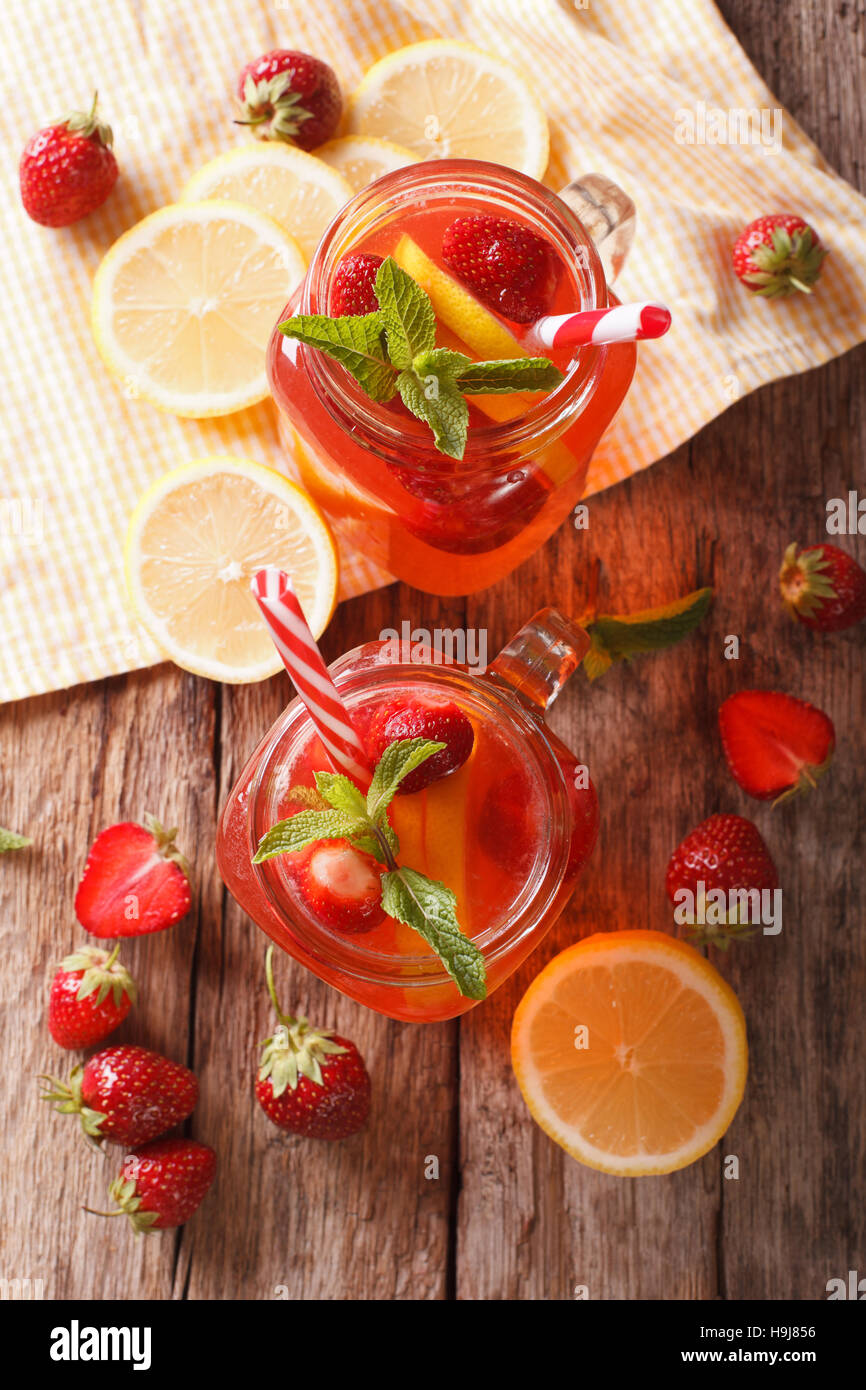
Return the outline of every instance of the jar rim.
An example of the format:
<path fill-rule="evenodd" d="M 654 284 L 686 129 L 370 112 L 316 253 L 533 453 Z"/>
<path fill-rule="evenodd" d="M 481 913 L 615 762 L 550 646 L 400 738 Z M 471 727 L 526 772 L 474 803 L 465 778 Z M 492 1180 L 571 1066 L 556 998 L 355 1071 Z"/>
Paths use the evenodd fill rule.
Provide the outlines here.
<path fill-rule="evenodd" d="M 423 194 L 428 203 L 439 192 L 443 199 L 454 200 L 455 184 L 532 214 L 568 264 L 573 279 L 581 288 L 581 302 L 576 308 L 593 309 L 607 306 L 609 299 L 604 270 L 593 241 L 573 212 L 554 192 L 523 173 L 489 162 L 463 159 L 425 160 L 387 173 L 356 194 L 329 224 L 314 254 L 303 287 L 299 313 L 322 313 L 335 265 L 357 240 L 359 229 L 372 224 L 376 218 Z M 609 349 L 596 346 L 583 349 L 572 363 L 562 383 L 514 421 L 492 421 L 472 428 L 462 464 L 467 473 L 501 449 L 513 455 L 524 448 L 536 452 L 554 441 L 588 404 L 604 371 Z M 310 382 L 324 410 L 345 430 L 362 436 L 365 447 L 385 458 L 398 459 L 403 467 L 412 467 L 406 456 L 407 438 L 393 414 L 369 398 L 339 364 L 322 353 L 293 343 L 290 349 L 302 356 Z"/>
<path fill-rule="evenodd" d="M 416 658 L 395 662 L 382 660 L 382 648 L 394 647 L 392 642 L 370 642 L 350 651 L 328 668 L 343 695 L 379 684 L 409 683 L 435 669 L 437 682 L 470 691 L 474 699 L 490 706 L 501 717 L 510 718 L 527 737 L 538 736 L 557 771 L 557 780 L 545 779 L 548 797 L 545 843 L 551 851 L 536 881 L 534 874 L 506 917 L 474 938 L 489 967 L 535 929 L 554 903 L 565 875 L 569 850 L 567 792 L 554 755 L 545 737 L 545 726 L 503 687 L 479 679 L 460 663 L 426 664 Z M 299 920 L 288 898 L 275 860 L 251 865 L 264 895 L 305 953 L 354 980 L 375 984 L 395 983 L 403 988 L 439 986 L 452 980 L 436 956 L 388 958 L 363 946 L 362 938 L 341 935 Z M 266 789 L 267 778 L 288 737 L 297 739 L 306 711 L 296 696 L 276 722 L 257 756 L 257 766 L 248 788 L 248 844 L 251 862 L 261 833 L 267 828 L 258 815 L 275 799 Z M 542 750 L 531 749 L 532 759 L 543 774 Z"/>

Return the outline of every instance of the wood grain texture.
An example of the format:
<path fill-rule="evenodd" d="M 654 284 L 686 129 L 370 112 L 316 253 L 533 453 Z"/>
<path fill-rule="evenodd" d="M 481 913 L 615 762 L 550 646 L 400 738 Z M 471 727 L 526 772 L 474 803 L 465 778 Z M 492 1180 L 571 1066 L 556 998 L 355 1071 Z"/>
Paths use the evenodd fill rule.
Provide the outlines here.
<path fill-rule="evenodd" d="M 283 676 L 255 688 L 222 689 L 165 667 L 0 709 L 0 823 L 35 834 L 34 850 L 4 857 L 0 881 L 3 1000 L 0 1037 L 6 1096 L 0 1160 L 4 1201 L 0 1277 L 44 1278 L 46 1298 L 186 1298 L 567 1299 L 583 1284 L 593 1299 L 824 1298 L 826 1281 L 866 1260 L 863 1174 L 866 1080 L 860 1035 L 866 979 L 863 903 L 864 629 L 822 641 L 787 621 L 774 595 L 774 575 L 786 543 L 822 539 L 826 499 L 864 485 L 866 348 L 812 373 L 775 384 L 738 403 L 668 460 L 591 502 L 589 532 L 564 529 L 514 576 L 470 599 L 437 601 L 399 585 L 342 606 L 323 641 L 328 659 L 391 625 L 486 628 L 491 653 L 543 603 L 581 612 L 596 563 L 602 608 L 625 610 L 711 583 L 718 597 L 704 629 L 677 651 L 613 670 L 592 688 L 580 674 L 555 707 L 551 723 L 590 766 L 602 800 L 602 839 L 573 904 L 540 949 L 492 1000 L 457 1023 L 418 1028 L 377 1018 L 283 959 L 277 976 L 285 1002 L 357 1039 L 375 1080 L 374 1116 L 365 1134 L 336 1147 L 285 1139 L 268 1125 L 250 1096 L 256 1046 L 272 1022 L 263 979 L 264 939 L 222 889 L 213 860 L 216 809 L 290 690 Z M 733 810 L 756 819 L 783 871 L 784 930 L 717 961 L 741 997 L 750 1029 L 751 1073 L 744 1103 L 722 1144 L 698 1164 L 669 1178 L 618 1181 L 575 1165 L 531 1123 L 511 1075 L 507 1038 L 515 1004 L 533 976 L 562 947 L 588 932 L 632 925 L 671 929 L 662 878 L 670 850 L 690 827 L 715 810 Z M 199 1216 L 177 1234 L 134 1242 L 119 1225 L 81 1216 L 81 1203 L 101 1205 L 118 1160 L 88 1153 L 70 1121 L 40 1106 L 32 1074 L 72 1064 L 48 1039 L 42 1011 L 53 964 L 80 938 L 71 903 L 88 843 L 104 824 L 149 809 L 176 820 L 196 865 L 195 913 L 177 929 L 123 948 L 142 988 L 142 1003 L 116 1036 L 150 1045 L 195 1067 L 202 1097 L 187 1129 L 219 1150 L 219 1178 Z M 831 0 L 722 0 L 723 13 L 769 84 L 843 175 L 863 188 L 864 15 L 862 5 Z M 730 691 L 765 685 L 810 698 L 834 717 L 840 749 L 818 794 L 775 810 L 748 801 L 724 771 L 715 710 Z M 741 1178 L 723 1180 L 722 1155 L 738 1155 Z M 841 543 L 866 564 L 866 537 L 846 537 Z M 740 635 L 739 661 L 723 659 L 725 635 Z M 424 1178 L 427 1156 L 439 1158 L 439 1180 Z"/>

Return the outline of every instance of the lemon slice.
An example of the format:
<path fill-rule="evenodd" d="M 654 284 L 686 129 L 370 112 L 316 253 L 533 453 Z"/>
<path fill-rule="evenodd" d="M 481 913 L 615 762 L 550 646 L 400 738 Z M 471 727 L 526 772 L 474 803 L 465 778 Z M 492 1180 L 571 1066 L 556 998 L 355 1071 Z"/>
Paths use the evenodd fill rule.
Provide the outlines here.
<path fill-rule="evenodd" d="M 549 157 L 549 129 L 544 109 L 523 74 L 503 60 L 466 43 L 435 39 L 407 46 L 386 56 L 369 69 L 350 101 L 346 126 L 347 134 L 384 137 L 412 149 L 423 158 L 466 158 L 490 161 L 512 167 L 536 178 L 543 176 Z"/>
<path fill-rule="evenodd" d="M 433 261 L 408 234 L 404 234 L 393 251 L 394 259 L 420 286 L 429 296 L 438 319 L 475 352 L 480 360 L 505 359 L 529 355 L 526 350 L 501 322 L 451 276 Z"/>
<path fill-rule="evenodd" d="M 743 1013 L 734 993 L 715 968 L 687 944 L 655 931 L 627 930 L 592 935 L 556 956 L 534 980 L 515 1012 L 512 1033 L 512 1059 L 518 1083 L 534 1119 L 552 1139 L 583 1164 L 624 1177 L 668 1173 L 692 1163 L 712 1148 L 727 1130 L 742 1099 L 747 1073 L 747 1040 Z"/>
<path fill-rule="evenodd" d="M 169 205 L 145 218 L 117 240 L 100 263 L 93 287 L 92 326 L 97 347 L 109 369 L 124 382 L 129 393 L 183 417 L 223 416 L 251 405 L 269 395 L 264 352 L 277 317 L 305 271 L 300 246 L 273 221 L 251 208 L 226 202 Z"/>
<path fill-rule="evenodd" d="M 182 466 L 161 477 L 140 499 L 129 524 L 124 557 L 127 586 L 137 616 L 169 658 L 184 669 L 226 683 L 244 683 L 263 679 L 280 671 L 282 664 L 250 590 L 251 577 L 266 564 L 275 564 L 289 573 L 311 630 L 317 638 L 326 627 L 337 601 L 338 555 L 328 526 L 312 499 L 276 471 L 239 457 L 207 457 Z"/>
<path fill-rule="evenodd" d="M 226 199 L 247 204 L 277 221 L 299 244 L 308 263 L 327 225 L 353 195 L 353 186 L 335 168 L 310 154 L 287 144 L 257 142 L 228 151 L 208 162 L 189 180 L 181 195 L 183 200 Z"/>
<path fill-rule="evenodd" d="M 351 136 L 333 140 L 317 148 L 317 156 L 339 172 L 349 183 L 355 192 L 362 190 L 372 182 L 385 174 L 420 161 L 420 156 L 410 149 L 376 137 Z"/>

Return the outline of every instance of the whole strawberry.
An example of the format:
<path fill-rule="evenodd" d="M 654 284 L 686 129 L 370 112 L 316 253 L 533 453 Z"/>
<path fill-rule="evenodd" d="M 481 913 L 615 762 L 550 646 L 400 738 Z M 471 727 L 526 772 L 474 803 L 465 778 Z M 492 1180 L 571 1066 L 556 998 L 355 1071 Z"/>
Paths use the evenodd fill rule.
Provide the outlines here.
<path fill-rule="evenodd" d="M 774 214 L 757 218 L 741 232 L 734 245 L 732 256 L 734 269 L 741 282 L 753 293 L 770 298 L 787 296 L 799 291 L 809 293 L 820 276 L 823 260 L 827 254 L 813 228 L 800 217 L 792 214 Z"/>
<path fill-rule="evenodd" d="M 736 890 L 774 891 L 779 885 L 778 873 L 765 843 L 756 826 L 745 818 L 732 814 L 715 814 L 700 824 L 686 836 L 673 853 L 667 867 L 665 884 L 668 897 L 676 906 L 679 894 L 688 893 L 692 904 L 696 906 L 701 895 L 718 890 L 727 895 Z M 692 932 L 693 939 L 712 942 L 725 949 L 732 938 L 752 935 L 748 924 L 737 913 L 722 928 L 709 924 Z"/>
<path fill-rule="evenodd" d="M 332 283 L 330 295 L 330 312 L 332 316 L 363 315 L 378 311 L 379 305 L 375 290 L 376 275 L 383 262 L 383 257 L 371 253 L 353 252 L 343 257 L 338 264 Z"/>
<path fill-rule="evenodd" d="M 214 1179 L 216 1168 L 216 1153 L 209 1147 L 189 1138 L 158 1139 L 139 1148 L 125 1156 L 118 1177 L 109 1187 L 109 1197 L 119 1205 L 112 1212 L 97 1212 L 85 1207 L 90 1214 L 106 1216 L 126 1215 L 136 1235 L 180 1226 L 190 1219 L 205 1197 Z"/>
<path fill-rule="evenodd" d="M 279 1128 L 303 1137 L 334 1141 L 349 1137 L 363 1128 L 369 1116 L 371 1097 L 370 1078 L 355 1044 L 329 1030 L 312 1029 L 306 1019 L 297 1019 L 282 1013 L 276 994 L 273 976 L 273 947 L 269 947 L 266 959 L 267 988 L 279 1021 L 277 1032 L 265 1041 L 255 1084 L 255 1097 L 271 1122 Z"/>
<path fill-rule="evenodd" d="M 53 980 L 49 997 L 48 1027 L 53 1038 L 62 1047 L 69 1049 L 85 1048 L 102 1041 L 119 1026 L 136 1000 L 136 987 L 128 972 L 118 959 L 119 943 L 110 954 L 98 948 L 86 946 L 62 960 Z"/>
<path fill-rule="evenodd" d="M 866 616 L 866 572 L 852 556 L 832 544 L 820 544 L 800 550 L 795 542 L 785 552 L 779 578 L 782 597 L 789 612 L 809 628 L 823 632 L 841 631 L 858 623 Z"/>
<path fill-rule="evenodd" d="M 69 225 L 84 217 L 104 203 L 110 194 L 118 177 L 118 167 L 112 148 L 112 129 L 98 117 L 95 95 L 90 112 L 73 111 L 62 120 L 37 132 L 26 144 L 19 163 L 19 178 L 22 203 L 30 218 L 42 225 L 55 228 Z"/>
<path fill-rule="evenodd" d="M 236 123 L 249 126 L 256 138 L 288 142 L 308 151 L 329 140 L 336 130 L 342 115 L 343 103 L 339 84 L 333 69 L 316 57 L 300 51 L 278 49 L 266 53 L 247 65 L 240 74 L 237 88 L 242 115 Z"/>
<path fill-rule="evenodd" d="M 191 903 L 188 862 L 175 846 L 176 829 L 164 829 L 151 815 L 145 815 L 143 824 L 128 822 L 116 824 L 101 832 L 91 848 L 76 894 L 74 908 L 79 922 L 95 936 L 103 938 L 130 937 L 167 929 L 187 913 Z"/>
<path fill-rule="evenodd" d="M 386 702 L 376 710 L 371 721 L 368 738 L 374 763 L 379 760 L 391 742 L 420 738 L 446 745 L 405 777 L 399 786 L 398 795 L 416 792 L 456 770 L 470 757 L 474 743 L 474 731 L 470 720 L 454 701 L 414 698 Z"/>
<path fill-rule="evenodd" d="M 520 223 L 513 220 L 488 216 L 457 217 L 447 228 L 442 241 L 442 255 L 445 263 L 483 303 L 512 321 L 520 323 L 531 322 L 549 311 L 559 276 L 559 261 L 548 243 Z"/>
<path fill-rule="evenodd" d="M 97 1053 L 82 1067 L 73 1068 L 68 1084 L 49 1076 L 41 1077 L 54 1089 L 44 1093 L 42 1098 L 54 1104 L 59 1113 L 79 1115 L 84 1135 L 97 1143 L 103 1140 L 134 1147 L 155 1138 L 182 1121 L 192 1112 L 198 1097 L 198 1081 L 189 1069 L 141 1046 L 117 1045 Z"/>
<path fill-rule="evenodd" d="M 834 724 L 825 713 L 810 703 L 780 692 L 761 690 L 745 690 L 730 696 L 719 709 L 719 722 L 724 753 L 733 776 L 743 790 L 756 799 L 780 801 L 813 787 L 830 765 L 835 746 Z"/>

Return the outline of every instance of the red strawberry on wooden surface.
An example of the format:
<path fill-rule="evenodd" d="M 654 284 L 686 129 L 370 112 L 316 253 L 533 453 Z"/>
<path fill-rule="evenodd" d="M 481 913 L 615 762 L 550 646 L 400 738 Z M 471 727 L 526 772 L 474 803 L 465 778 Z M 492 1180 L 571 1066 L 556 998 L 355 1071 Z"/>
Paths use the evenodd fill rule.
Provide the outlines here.
<path fill-rule="evenodd" d="M 73 1068 L 68 1084 L 49 1076 L 41 1078 L 53 1088 L 41 1097 L 54 1104 L 59 1113 L 79 1115 L 83 1131 L 89 1139 L 136 1146 L 155 1138 L 184 1120 L 192 1112 L 198 1097 L 198 1081 L 189 1069 L 154 1052 L 135 1045 L 117 1045 L 98 1052 L 82 1067 Z"/>
<path fill-rule="evenodd" d="M 344 934 L 358 934 L 370 931 L 383 920 L 381 876 L 383 869 L 373 857 L 354 847 L 346 839 L 319 842 L 297 856 L 291 870 L 293 878 L 311 912 L 320 920 Z"/>
<path fill-rule="evenodd" d="M 363 315 L 377 311 L 379 306 L 375 291 L 376 276 L 383 261 L 382 257 L 371 253 L 353 252 L 343 257 L 336 268 L 330 291 L 330 315 L 337 317 L 347 315 Z"/>
<path fill-rule="evenodd" d="M 370 1112 L 371 1082 L 362 1058 L 355 1044 L 331 1031 L 311 1028 L 307 1020 L 286 1015 L 280 1009 L 273 978 L 273 947 L 269 947 L 266 959 L 266 971 L 269 994 L 280 1024 L 274 1035 L 265 1041 L 255 1084 L 255 1096 L 270 1121 L 279 1128 L 304 1137 L 335 1141 L 354 1135 L 366 1124 Z"/>
<path fill-rule="evenodd" d="M 752 822 L 736 814 L 714 814 L 689 833 L 674 851 L 667 867 L 665 885 L 668 898 L 676 905 L 683 900 L 676 897 L 685 889 L 690 894 L 692 904 L 697 905 L 702 894 L 718 891 L 728 894 L 733 890 L 775 891 L 779 884 L 778 872 L 761 834 Z M 752 935 L 749 924 L 736 918 L 722 926 L 708 925 L 691 933 L 693 939 L 710 942 L 726 948 L 731 938 Z"/>
<path fill-rule="evenodd" d="M 752 292 L 767 298 L 782 297 L 798 292 L 810 293 L 820 274 L 823 261 L 827 253 L 822 247 L 817 234 L 800 216 L 789 214 L 775 214 L 757 218 L 741 232 L 734 246 L 732 256 L 734 269 L 741 282 Z"/>
<path fill-rule="evenodd" d="M 188 863 L 175 844 L 176 829 L 165 830 L 151 815 L 145 815 L 143 825 L 130 822 L 116 824 L 101 832 L 91 848 L 75 898 L 75 913 L 80 923 L 95 936 L 103 938 L 132 937 L 166 929 L 186 914 L 191 904 Z"/>
<path fill-rule="evenodd" d="M 783 693 L 763 690 L 746 690 L 730 696 L 720 707 L 719 720 L 724 753 L 734 778 L 749 795 L 761 800 L 780 800 L 814 786 L 830 764 L 835 744 L 834 726 L 828 716 L 810 703 Z"/>
<path fill-rule="evenodd" d="M 216 1173 L 216 1155 L 213 1149 L 194 1140 L 183 1138 L 170 1138 L 153 1141 L 125 1155 L 118 1178 L 109 1186 L 109 1197 L 118 1204 L 116 1210 L 98 1213 L 86 1208 L 90 1214 L 106 1216 L 127 1215 L 136 1235 L 181 1226 L 194 1214 L 208 1192 Z"/>
<path fill-rule="evenodd" d="M 118 167 L 112 148 L 112 129 L 98 117 L 95 96 L 90 112 L 72 112 L 63 120 L 40 130 L 25 145 L 19 164 L 19 179 L 22 204 L 31 219 L 42 225 L 55 228 L 70 225 L 96 209 L 108 198 L 118 177 Z"/>
<path fill-rule="evenodd" d="M 240 124 L 249 126 L 256 138 L 288 142 L 308 151 L 330 139 L 335 132 L 342 116 L 343 102 L 339 84 L 333 69 L 318 58 L 301 51 L 278 49 L 266 53 L 244 67 L 238 81 L 238 97 L 241 108 Z"/>
<path fill-rule="evenodd" d="M 442 256 L 445 263 L 484 304 L 514 322 L 529 323 L 549 311 L 560 273 L 560 264 L 551 245 L 520 223 L 509 219 L 486 216 L 470 216 L 455 219 L 446 230 L 442 244 Z"/>
<path fill-rule="evenodd" d="M 48 1027 L 53 1038 L 62 1047 L 69 1049 L 83 1048 L 101 1042 L 119 1026 L 136 1000 L 136 987 L 128 972 L 118 959 L 119 945 L 110 954 L 98 948 L 85 946 L 63 960 L 53 979 L 49 998 Z"/>
<path fill-rule="evenodd" d="M 370 723 L 369 740 L 373 761 L 377 762 L 393 741 L 420 738 L 442 743 L 446 746 L 402 779 L 397 795 L 419 791 L 462 766 L 471 754 L 474 742 L 474 732 L 470 720 L 454 701 L 429 698 L 411 697 L 404 700 L 390 700 L 376 710 Z"/>
<path fill-rule="evenodd" d="M 866 572 L 852 556 L 832 544 L 821 544 L 801 549 L 793 542 L 785 552 L 779 579 L 782 597 L 789 612 L 809 628 L 823 632 L 841 631 L 858 623 L 866 616 Z"/>

